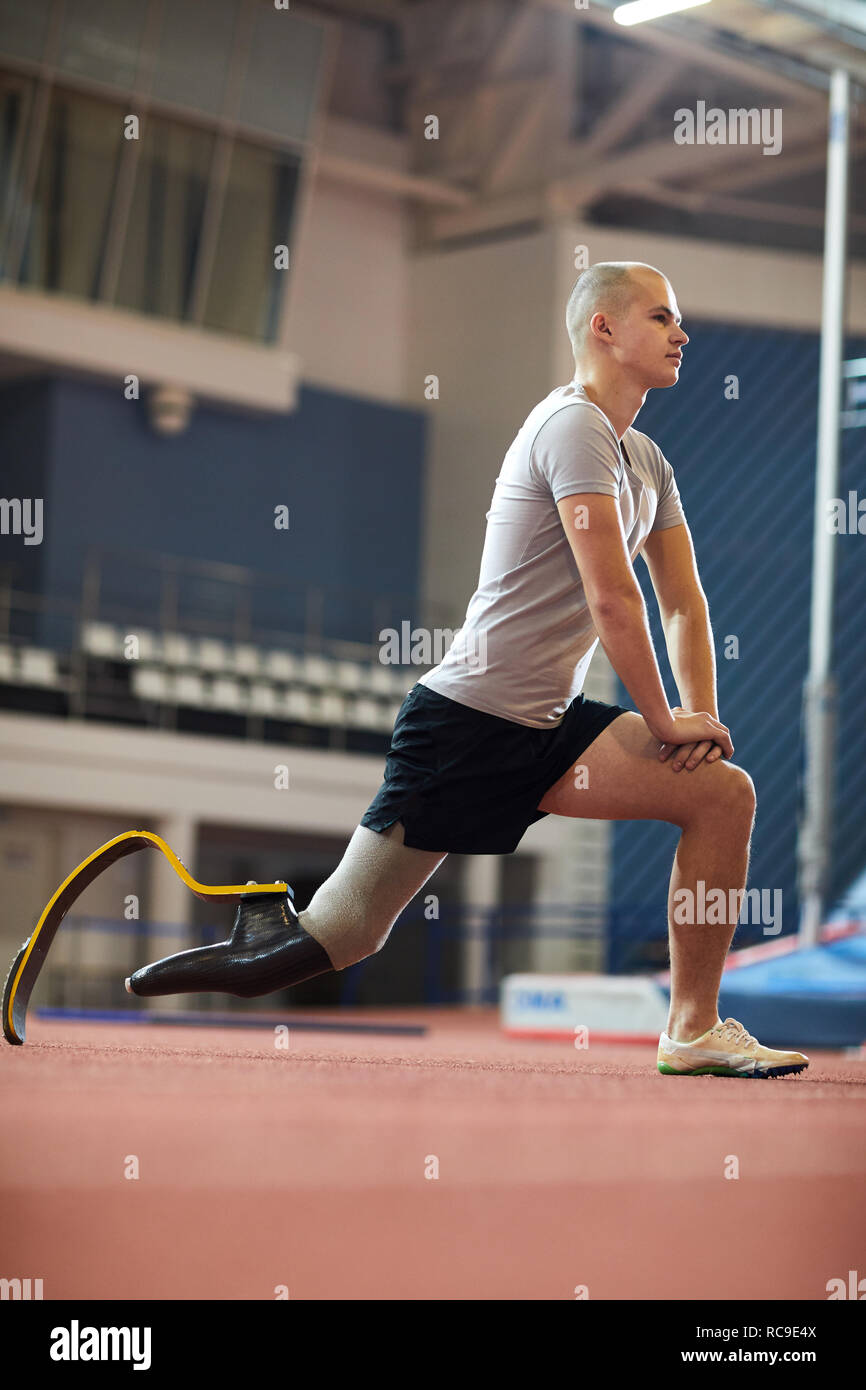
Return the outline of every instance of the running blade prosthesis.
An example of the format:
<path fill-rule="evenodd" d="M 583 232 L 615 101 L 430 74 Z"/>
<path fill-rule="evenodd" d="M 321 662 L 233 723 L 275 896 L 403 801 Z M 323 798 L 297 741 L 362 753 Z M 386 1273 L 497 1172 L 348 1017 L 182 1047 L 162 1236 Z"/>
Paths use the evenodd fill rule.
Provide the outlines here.
<path fill-rule="evenodd" d="M 107 868 L 121 858 L 144 849 L 156 849 L 161 852 L 183 883 L 203 902 L 236 904 L 251 893 L 251 885 L 204 885 L 192 878 L 181 861 L 161 837 L 145 829 L 126 832 L 104 844 L 79 865 L 63 882 L 49 901 L 30 937 L 24 942 L 13 960 L 5 982 L 2 1005 L 2 1024 L 4 1037 L 11 1045 L 19 1045 L 25 1042 L 26 1012 L 32 992 L 59 926 L 73 904 L 87 887 Z M 288 888 L 284 882 L 269 884 L 255 884 L 254 894 L 287 894 Z"/>

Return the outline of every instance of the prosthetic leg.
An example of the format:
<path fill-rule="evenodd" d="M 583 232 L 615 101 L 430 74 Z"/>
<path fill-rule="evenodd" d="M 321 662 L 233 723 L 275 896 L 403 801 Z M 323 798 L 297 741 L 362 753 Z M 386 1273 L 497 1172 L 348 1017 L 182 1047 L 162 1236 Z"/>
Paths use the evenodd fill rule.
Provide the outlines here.
<path fill-rule="evenodd" d="M 187 887 L 203 901 L 239 904 L 231 938 L 218 945 L 182 952 L 139 970 L 127 981 L 128 992 L 143 996 L 216 990 L 248 997 L 268 993 L 319 975 L 334 968 L 325 949 L 301 928 L 286 883 L 208 886 L 195 881 L 165 841 L 151 831 L 130 830 L 101 846 L 70 874 L 51 898 L 33 932 L 23 944 L 12 963 L 5 984 L 2 1003 L 2 1025 L 5 1038 L 13 1046 L 25 1042 L 26 1008 L 57 929 L 74 902 L 96 877 L 117 860 L 147 847 L 159 850 Z"/>

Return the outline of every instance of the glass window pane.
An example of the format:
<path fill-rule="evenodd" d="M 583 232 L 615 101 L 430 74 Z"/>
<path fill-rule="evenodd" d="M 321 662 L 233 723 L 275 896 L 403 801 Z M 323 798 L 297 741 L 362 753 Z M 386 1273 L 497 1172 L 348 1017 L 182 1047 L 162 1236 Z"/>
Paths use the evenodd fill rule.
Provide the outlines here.
<path fill-rule="evenodd" d="M 323 26 L 271 6 L 261 6 L 253 33 L 239 116 L 241 123 L 297 140 L 307 139 L 312 116 L 324 43 Z"/>
<path fill-rule="evenodd" d="M 141 125 L 141 145 L 115 303 L 166 318 L 183 319 L 187 316 L 215 137 L 208 133 L 149 115 Z"/>
<path fill-rule="evenodd" d="M 140 0 L 65 0 L 58 66 L 62 70 L 119 87 L 132 87 L 138 67 L 140 46 L 147 8 Z"/>
<path fill-rule="evenodd" d="M 42 59 L 53 0 L 0 0 L 0 51 L 15 57 L 36 61 Z"/>
<path fill-rule="evenodd" d="M 217 115 L 222 113 L 227 72 L 232 53 L 238 4 L 237 0 L 184 0 L 165 7 L 152 90 L 154 97 Z"/>
<path fill-rule="evenodd" d="M 123 141 L 123 110 L 118 106 L 55 90 L 51 102 L 31 209 L 21 277 L 22 282 L 84 298 L 95 298 L 109 212 Z"/>
<path fill-rule="evenodd" d="M 275 245 L 291 245 L 291 230 L 298 186 L 299 160 L 284 152 L 270 151 L 237 141 L 233 149 L 204 321 L 209 326 L 227 332 L 273 342 L 277 332 L 279 308 L 291 271 L 275 269 Z"/>
<path fill-rule="evenodd" d="M 7 260 L 16 220 L 23 212 L 21 200 L 21 180 L 24 152 L 32 108 L 33 83 L 29 80 L 4 73 L 0 78 L 0 278 L 5 278 L 11 273 Z"/>

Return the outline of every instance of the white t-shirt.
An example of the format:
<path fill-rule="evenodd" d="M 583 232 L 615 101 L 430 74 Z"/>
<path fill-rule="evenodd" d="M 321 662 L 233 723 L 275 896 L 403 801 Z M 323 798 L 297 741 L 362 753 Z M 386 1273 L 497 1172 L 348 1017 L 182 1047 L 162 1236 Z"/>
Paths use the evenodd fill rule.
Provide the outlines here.
<path fill-rule="evenodd" d="M 599 493 L 618 497 L 630 557 L 633 563 L 650 531 L 680 525 L 685 519 L 672 468 L 652 439 L 631 427 L 624 434 L 625 462 L 612 423 L 575 380 L 554 390 L 532 410 L 508 450 L 493 493 L 477 589 L 469 603 L 465 620 L 442 661 L 419 680 L 431 689 L 475 709 L 533 727 L 551 727 L 560 723 L 570 702 L 580 693 L 598 640 L 573 554 L 555 503 L 577 493 Z"/>

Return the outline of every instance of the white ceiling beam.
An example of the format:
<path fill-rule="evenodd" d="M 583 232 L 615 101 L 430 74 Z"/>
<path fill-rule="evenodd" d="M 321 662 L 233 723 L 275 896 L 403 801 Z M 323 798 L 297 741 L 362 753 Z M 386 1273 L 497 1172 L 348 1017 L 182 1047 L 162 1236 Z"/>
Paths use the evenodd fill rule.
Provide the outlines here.
<path fill-rule="evenodd" d="M 805 207 L 762 200 L 731 198 L 723 195 L 664 187 L 648 181 L 634 183 L 618 191 L 624 192 L 656 202 L 694 212 L 727 215 L 747 220 L 823 227 L 825 216 L 823 207 Z M 866 231 L 866 215 L 849 215 L 850 229 L 860 232 Z"/>
<path fill-rule="evenodd" d="M 692 65 L 697 65 L 728 76 L 740 82 L 763 88 L 814 105 L 823 105 L 827 102 L 825 93 L 808 84 L 807 80 L 801 82 L 758 61 L 750 62 L 711 46 L 712 31 L 708 30 L 706 43 L 690 39 L 677 32 L 673 24 L 663 22 L 630 26 L 627 30 L 614 22 L 611 12 L 596 5 L 585 11 L 575 10 L 573 0 L 525 0 L 529 4 L 570 13 L 576 23 L 590 25 L 649 49 L 661 52 L 667 60 L 678 58 Z"/>
<path fill-rule="evenodd" d="M 605 153 L 623 140 L 633 129 L 644 115 L 651 110 L 673 81 L 681 72 L 681 65 L 675 62 L 671 67 L 656 67 L 649 70 L 621 99 L 613 101 L 603 114 L 588 140 L 584 141 L 583 148 L 589 158 L 594 159 Z"/>
<path fill-rule="evenodd" d="M 558 205 L 569 198 L 585 205 L 605 192 L 612 191 L 636 180 L 692 177 L 699 181 L 711 169 L 719 170 L 738 165 L 752 169 L 754 159 L 764 163 L 780 156 L 765 156 L 761 147 L 737 144 L 711 146 L 674 144 L 672 128 L 670 137 L 646 142 L 619 155 L 585 164 L 581 162 L 573 171 L 553 181 L 553 194 Z M 790 113 L 783 125 L 789 139 L 801 142 L 814 132 L 814 119 L 810 111 Z"/>
<path fill-rule="evenodd" d="M 316 173 L 399 196 L 407 196 L 442 206 L 463 206 L 470 198 L 470 192 L 445 180 L 412 172 L 410 168 L 410 142 L 407 136 L 385 131 L 341 117 L 329 115 L 322 126 L 322 141 L 316 152 Z"/>
<path fill-rule="evenodd" d="M 848 30 L 851 42 L 859 42 L 860 46 L 866 48 L 866 7 L 861 0 L 754 0 L 765 8 L 813 21 L 814 28 L 824 32 L 835 33 L 839 28 Z"/>
<path fill-rule="evenodd" d="M 534 30 L 538 29 L 540 21 L 539 12 L 532 5 L 520 4 L 508 17 L 498 37 L 494 48 L 485 62 L 479 75 L 482 80 L 503 76 L 525 52 Z"/>
<path fill-rule="evenodd" d="M 757 167 L 739 170 L 730 170 L 700 181 L 700 191 L 721 192 L 735 191 L 747 187 L 782 181 L 825 168 L 827 154 L 827 144 L 825 139 L 822 143 L 805 145 L 798 151 L 784 151 L 780 157 L 768 162 L 769 168 Z M 854 159 L 866 153 L 866 139 L 851 142 L 851 154 Z"/>
<path fill-rule="evenodd" d="M 550 101 L 547 81 L 541 81 L 537 86 L 536 94 L 529 99 L 508 129 L 506 137 L 498 150 L 486 161 L 482 179 L 482 189 L 486 192 L 500 187 L 509 180 L 522 165 L 529 151 L 538 145 L 550 124 Z"/>
<path fill-rule="evenodd" d="M 338 180 L 396 195 L 412 197 L 432 204 L 462 206 L 474 199 L 470 193 L 442 180 L 403 172 L 389 167 L 323 152 L 318 157 L 317 165 L 318 171 Z"/>
<path fill-rule="evenodd" d="M 548 208 L 544 189 L 540 187 L 527 191 L 505 193 L 481 201 L 475 200 L 464 209 L 443 211 L 429 210 L 426 214 L 422 233 L 425 244 L 432 244 L 451 239 L 467 237 L 500 229 L 541 222 L 548 218 Z"/>

